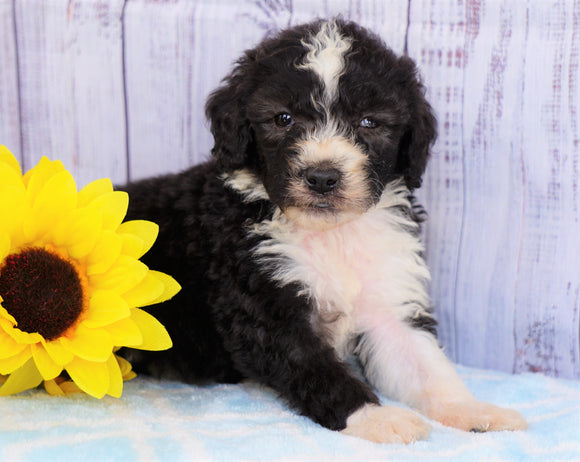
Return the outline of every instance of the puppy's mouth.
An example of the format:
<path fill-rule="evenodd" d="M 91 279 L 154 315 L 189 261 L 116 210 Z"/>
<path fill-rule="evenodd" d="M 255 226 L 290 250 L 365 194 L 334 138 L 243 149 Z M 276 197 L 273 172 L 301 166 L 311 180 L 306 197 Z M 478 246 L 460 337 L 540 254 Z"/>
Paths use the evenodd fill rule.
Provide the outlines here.
<path fill-rule="evenodd" d="M 346 209 L 348 209 L 348 201 L 339 194 L 335 193 L 325 194 L 305 193 L 301 195 L 296 195 L 289 200 L 287 204 L 298 209 L 300 209 L 305 213 L 323 214 L 340 213 Z"/>
<path fill-rule="evenodd" d="M 311 194 L 305 194 L 303 195 L 296 195 L 288 200 L 282 208 L 283 213 L 300 228 L 310 229 L 319 231 L 329 229 L 341 225 L 354 219 L 366 211 L 368 207 L 361 204 L 356 204 L 340 196 L 340 194 L 323 195 Z"/>
<path fill-rule="evenodd" d="M 332 209 L 332 205 L 328 202 L 324 201 L 322 201 L 317 203 L 312 206 L 316 209 L 320 210 L 327 209 Z"/>

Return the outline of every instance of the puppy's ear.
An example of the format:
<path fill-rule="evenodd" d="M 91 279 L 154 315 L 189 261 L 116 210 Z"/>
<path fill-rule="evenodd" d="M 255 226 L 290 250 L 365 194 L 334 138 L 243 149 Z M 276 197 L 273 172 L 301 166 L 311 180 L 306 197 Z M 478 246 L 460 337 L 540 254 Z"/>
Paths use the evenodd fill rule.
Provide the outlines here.
<path fill-rule="evenodd" d="M 209 120 L 211 132 L 214 138 L 214 146 L 211 151 L 213 156 L 217 161 L 221 169 L 229 171 L 241 168 L 247 164 L 250 153 L 250 147 L 252 143 L 252 136 L 249 122 L 246 116 L 246 109 L 247 99 L 249 95 L 248 80 L 249 69 L 253 61 L 250 51 L 245 56 L 239 60 L 231 75 L 225 78 L 221 86 L 210 95 L 206 104 L 206 116 Z"/>
<path fill-rule="evenodd" d="M 398 158 L 398 171 L 403 173 L 407 187 L 412 190 L 421 186 L 422 176 L 425 170 L 431 147 L 437 136 L 436 120 L 432 108 L 425 98 L 424 93 L 424 88 L 418 77 L 415 65 L 411 59 L 405 57 L 400 60 L 402 65 L 408 66 L 412 76 L 408 90 L 408 99 L 411 115 L 408 126 L 400 142 Z"/>

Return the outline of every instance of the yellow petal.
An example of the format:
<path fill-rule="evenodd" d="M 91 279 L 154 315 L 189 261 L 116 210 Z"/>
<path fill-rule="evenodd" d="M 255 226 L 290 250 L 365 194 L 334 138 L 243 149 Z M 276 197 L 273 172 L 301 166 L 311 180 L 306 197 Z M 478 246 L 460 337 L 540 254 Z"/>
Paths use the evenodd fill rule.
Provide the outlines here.
<path fill-rule="evenodd" d="M 64 170 L 53 175 L 45 184 L 39 192 L 33 205 L 33 210 L 37 213 L 42 212 L 45 207 L 50 205 L 56 201 L 60 202 L 60 208 L 65 208 L 71 210 L 77 207 L 77 190 L 75 180 L 70 172 Z"/>
<path fill-rule="evenodd" d="M 53 244 L 59 247 L 65 247 L 70 257 L 77 260 L 86 256 L 93 250 L 102 232 L 102 211 L 92 208 L 82 208 L 74 210 L 65 218 L 59 222 L 54 224 L 52 231 Z"/>
<path fill-rule="evenodd" d="M 124 294 L 123 297 L 130 307 L 140 307 L 149 305 L 163 294 L 165 287 L 163 283 L 156 275 L 149 271 L 144 279 L 136 286 Z"/>
<path fill-rule="evenodd" d="M 105 273 L 101 274 L 89 275 L 89 284 L 96 289 L 113 290 L 119 294 L 123 294 L 140 283 L 147 274 L 148 268 L 145 264 L 138 260 L 124 255 L 121 255 L 112 267 Z"/>
<path fill-rule="evenodd" d="M 136 373 L 132 370 L 132 366 L 129 361 L 128 361 L 122 357 L 117 355 L 115 355 L 115 357 L 119 365 L 124 382 L 130 380 L 136 377 Z"/>
<path fill-rule="evenodd" d="M 52 396 L 65 396 L 64 392 L 59 385 L 55 380 L 45 380 L 44 383 L 45 390 Z"/>
<path fill-rule="evenodd" d="M 17 323 L 15 318 L 0 304 L 0 327 L 3 327 L 5 331 L 8 331 L 8 329 L 12 329 Z M 0 298 L 1 300 L 1 296 L 0 294 Z"/>
<path fill-rule="evenodd" d="M 6 396 L 24 391 L 38 386 L 42 381 L 42 377 L 36 367 L 33 359 L 29 359 L 24 365 L 10 375 L 2 387 L 0 387 L 0 396 Z"/>
<path fill-rule="evenodd" d="M 80 358 L 76 358 L 67 365 L 66 370 L 76 385 L 87 394 L 97 398 L 101 398 L 106 394 L 110 384 L 109 369 L 106 362 L 93 362 Z"/>
<path fill-rule="evenodd" d="M 167 274 L 158 271 L 150 270 L 149 273 L 153 275 L 159 279 L 163 283 L 164 287 L 164 291 L 159 297 L 154 300 L 152 300 L 150 304 L 156 304 L 161 303 L 170 299 L 178 293 L 181 289 L 180 284 L 172 277 Z"/>
<path fill-rule="evenodd" d="M 69 395 L 75 393 L 82 393 L 82 391 L 73 381 L 69 380 L 66 381 L 60 384 L 61 389 L 63 390 L 66 395 Z"/>
<path fill-rule="evenodd" d="M 107 360 L 113 349 L 113 341 L 110 334 L 105 330 L 101 328 L 94 329 L 86 327 L 82 321 L 75 329 L 71 336 L 63 337 L 61 340 L 63 347 L 76 356 L 89 361 L 94 361 L 103 362 Z"/>
<path fill-rule="evenodd" d="M 0 162 L 10 165 L 19 175 L 22 175 L 21 167 L 18 161 L 14 155 L 10 151 L 6 146 L 0 144 Z"/>
<path fill-rule="evenodd" d="M 18 354 L 24 350 L 24 349 L 29 347 L 29 345 L 17 343 L 12 337 L 5 333 L 3 329 L 0 329 L 0 360 L 14 356 Z"/>
<path fill-rule="evenodd" d="M 127 193 L 122 191 L 114 191 L 96 197 L 90 204 L 90 206 L 100 208 L 103 212 L 103 228 L 115 231 L 122 222 L 127 212 L 129 199 Z"/>
<path fill-rule="evenodd" d="M 69 171 L 62 171 L 50 178 L 39 192 L 34 203 L 32 213 L 28 216 L 24 222 L 24 232 L 27 238 L 32 240 L 37 239 L 43 236 L 53 228 L 55 224 L 62 220 L 77 207 L 77 196 L 76 185 L 72 176 Z"/>
<path fill-rule="evenodd" d="M 31 357 L 31 353 L 30 348 L 26 348 L 21 351 L 15 355 L 10 357 L 6 358 L 0 360 L 0 374 L 6 375 L 12 373 L 22 367 Z"/>
<path fill-rule="evenodd" d="M 88 318 L 83 322 L 85 326 L 93 328 L 106 326 L 110 324 L 129 317 L 131 315 L 128 303 L 118 294 L 112 291 L 102 290 L 97 290 L 92 295 L 89 302 Z"/>
<path fill-rule="evenodd" d="M 13 338 L 16 342 L 30 345 L 31 344 L 37 343 L 43 340 L 43 337 L 38 333 L 29 333 L 22 331 L 14 326 L 12 322 L 4 318 L 0 317 L 0 326 L 7 334 Z M 4 310 L 1 306 L 0 308 L 0 313 Z"/>
<path fill-rule="evenodd" d="M 122 238 L 114 232 L 109 230 L 102 231 L 102 233 L 95 247 L 87 257 L 86 261 L 87 267 L 86 274 L 89 275 L 103 273 L 110 269 L 113 264 L 119 257 L 121 253 L 123 242 Z"/>
<path fill-rule="evenodd" d="M 141 344 L 143 340 L 143 336 L 137 324 L 130 318 L 126 318 L 116 322 L 106 327 L 113 340 L 114 346 L 120 346 Z"/>
<path fill-rule="evenodd" d="M 159 230 L 159 226 L 153 222 L 142 220 L 133 220 L 122 223 L 119 227 L 117 231 L 120 235 L 137 236 L 143 244 L 136 254 L 129 254 L 135 258 L 141 258 L 153 245 L 158 236 Z"/>
<path fill-rule="evenodd" d="M 59 161 L 50 161 L 47 157 L 43 156 L 35 167 L 31 169 L 24 175 L 23 180 L 27 188 L 27 195 L 31 204 L 33 204 L 37 196 L 48 180 L 56 174 L 65 170 L 64 165 Z"/>
<path fill-rule="evenodd" d="M 11 242 L 10 237 L 7 233 L 0 231 L 0 265 L 1 267 L 2 263 L 7 256 L 11 253 Z"/>
<path fill-rule="evenodd" d="M 113 186 L 111 180 L 107 178 L 103 178 L 92 182 L 86 185 L 78 194 L 78 207 L 84 207 L 86 206 L 95 199 L 100 196 L 109 193 L 113 191 Z"/>
<path fill-rule="evenodd" d="M 22 178 L 21 174 L 19 173 L 9 164 L 0 162 L 0 184 L 4 186 L 10 186 L 25 193 L 25 187 Z"/>
<path fill-rule="evenodd" d="M 58 338 L 53 341 L 47 342 L 43 345 L 47 352 L 54 362 L 62 366 L 64 366 L 70 362 L 74 358 L 74 354 L 64 347 L 62 343 L 63 338 Z"/>
<path fill-rule="evenodd" d="M 32 352 L 33 358 L 37 368 L 44 380 L 50 380 L 55 378 L 61 373 L 63 368 L 62 365 L 58 365 L 50 356 L 41 343 L 32 345 Z"/>
<path fill-rule="evenodd" d="M 69 395 L 75 393 L 82 393 L 82 391 L 74 382 L 70 380 L 65 380 L 60 376 L 53 380 L 44 381 L 45 390 L 51 395 L 56 396 L 64 396 Z"/>
<path fill-rule="evenodd" d="M 108 396 L 109 395 L 117 398 L 121 397 L 123 388 L 123 379 L 119 364 L 116 359 L 115 355 L 111 355 L 106 364 L 108 368 L 109 372 L 109 387 L 107 391 Z"/>
<path fill-rule="evenodd" d="M 9 234 L 13 240 L 12 245 L 18 245 L 23 242 L 25 238 L 22 231 L 22 227 L 26 216 L 30 214 L 31 210 L 25 193 L 13 187 L 0 185 L 0 217 L 3 217 L 0 221 L 0 232 Z"/>
<path fill-rule="evenodd" d="M 172 347 L 172 341 L 166 329 L 158 320 L 148 313 L 137 308 L 131 308 L 131 318 L 138 326 L 143 336 L 143 341 L 138 345 L 126 345 L 140 349 L 154 351 L 166 350 Z"/>
<path fill-rule="evenodd" d="M 123 243 L 122 248 L 122 254 L 138 259 L 142 256 L 143 252 L 142 251 L 144 247 L 144 241 L 139 237 L 135 235 L 131 234 L 118 234 L 121 238 Z"/>

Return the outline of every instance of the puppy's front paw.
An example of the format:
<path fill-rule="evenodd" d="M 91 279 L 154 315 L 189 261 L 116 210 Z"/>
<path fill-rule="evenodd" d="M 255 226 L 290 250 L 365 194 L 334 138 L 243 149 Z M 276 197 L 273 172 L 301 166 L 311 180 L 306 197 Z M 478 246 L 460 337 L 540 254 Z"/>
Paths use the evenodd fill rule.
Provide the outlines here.
<path fill-rule="evenodd" d="M 388 406 L 367 405 L 352 414 L 347 421 L 347 426 L 342 433 L 379 443 L 402 443 L 406 444 L 427 438 L 430 432 L 430 426 L 414 412 L 396 407 Z"/>
<path fill-rule="evenodd" d="M 502 408 L 489 403 L 474 401 L 469 401 L 451 404 L 439 407 L 437 411 L 428 413 L 429 417 L 440 422 L 444 425 L 468 431 L 484 432 L 488 431 L 519 430 L 523 430 L 527 428 L 527 424 L 523 416 L 515 410 Z"/>

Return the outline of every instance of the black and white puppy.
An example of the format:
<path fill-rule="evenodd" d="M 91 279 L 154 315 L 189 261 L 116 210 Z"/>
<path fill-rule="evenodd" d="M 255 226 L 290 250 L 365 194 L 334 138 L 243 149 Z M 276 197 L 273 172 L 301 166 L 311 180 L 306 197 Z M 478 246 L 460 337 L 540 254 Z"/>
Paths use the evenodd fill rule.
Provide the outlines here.
<path fill-rule="evenodd" d="M 411 58 L 396 56 L 378 37 L 351 22 L 337 20 L 319 21 L 286 30 L 246 52 L 206 105 L 215 141 L 211 160 L 179 174 L 150 179 L 126 186 L 131 198 L 128 219 L 150 219 L 160 225 L 159 239 L 144 261 L 153 268 L 173 275 L 184 288 L 175 298 L 150 311 L 167 327 L 175 346 L 169 351 L 156 353 L 128 352 L 137 370 L 190 382 L 211 381 L 236 382 L 248 377 L 272 388 L 293 408 L 327 428 L 379 442 L 410 442 L 427 437 L 430 426 L 411 410 L 381 405 L 375 391 L 405 403 L 428 417 L 457 428 L 482 431 L 522 429 L 527 425 L 519 413 L 476 401 L 438 345 L 428 292 L 429 271 L 422 257 L 423 248 L 418 236 L 421 214 L 411 192 L 419 186 L 436 133 L 435 120 Z M 352 356 L 362 367 L 364 380 L 353 365 Z"/>

